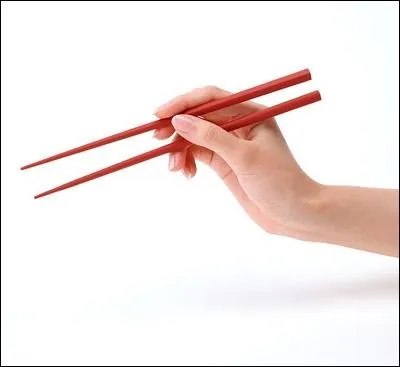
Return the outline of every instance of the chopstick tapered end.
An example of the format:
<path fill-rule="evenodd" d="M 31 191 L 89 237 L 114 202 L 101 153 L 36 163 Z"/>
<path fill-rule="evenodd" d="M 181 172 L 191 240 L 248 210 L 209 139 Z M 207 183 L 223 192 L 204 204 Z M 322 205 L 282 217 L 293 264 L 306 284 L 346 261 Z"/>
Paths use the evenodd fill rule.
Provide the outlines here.
<path fill-rule="evenodd" d="M 52 193 L 53 192 L 48 191 L 46 192 L 45 192 L 38 194 L 34 196 L 34 199 L 38 199 L 42 197 L 46 196 Z"/>
<path fill-rule="evenodd" d="M 40 164 L 39 162 L 34 162 L 36 163 L 32 163 L 21 167 L 20 170 L 25 170 L 36 166 Z"/>

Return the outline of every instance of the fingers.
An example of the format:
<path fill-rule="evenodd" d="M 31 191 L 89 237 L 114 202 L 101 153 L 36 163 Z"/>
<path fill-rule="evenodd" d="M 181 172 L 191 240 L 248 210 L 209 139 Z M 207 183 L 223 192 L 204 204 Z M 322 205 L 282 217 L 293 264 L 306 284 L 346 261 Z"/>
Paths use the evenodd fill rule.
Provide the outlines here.
<path fill-rule="evenodd" d="M 188 148 L 187 148 L 180 151 L 171 153 L 169 155 L 169 170 L 173 172 L 175 172 L 181 170 L 185 167 Z M 173 138 L 173 142 L 177 140 L 179 137 L 179 135 L 177 135 Z M 172 125 L 170 126 L 174 129 Z"/>
<path fill-rule="evenodd" d="M 172 119 L 172 123 L 175 129 L 181 136 L 194 144 L 204 147 L 216 153 L 232 167 L 232 169 L 237 169 L 241 171 L 246 171 L 251 166 L 251 159 L 247 159 L 253 150 L 249 142 L 238 138 L 227 132 L 218 126 L 206 120 L 188 115 L 177 115 Z"/>
<path fill-rule="evenodd" d="M 200 122 L 198 134 L 195 135 L 191 141 L 199 146 L 210 149 L 208 156 L 215 152 L 228 162 L 237 166 L 240 166 L 239 162 L 245 161 L 250 147 L 240 154 L 238 152 L 239 147 L 245 145 L 238 138 L 253 140 L 248 138 L 248 133 L 256 126 L 251 126 L 238 130 L 234 133 L 230 134 L 226 132 L 214 125 L 202 119 L 198 119 L 194 121 Z M 162 118 L 174 116 L 192 107 L 229 95 L 230 93 L 213 86 L 209 86 L 202 88 L 197 88 L 186 94 L 176 97 L 157 109 L 155 113 L 158 117 Z M 221 121 L 226 121 L 255 111 L 264 107 L 252 102 L 248 102 L 233 106 L 204 115 L 203 118 L 214 122 Z M 177 171 L 181 170 L 187 176 L 193 176 L 196 172 L 196 167 L 193 154 L 185 150 L 170 155 L 169 164 L 170 171 Z M 154 132 L 154 137 L 161 140 L 169 138 L 174 134 L 176 126 L 170 125 Z M 180 135 L 191 140 L 181 130 Z M 255 129 L 252 135 L 257 135 Z"/>
<path fill-rule="evenodd" d="M 210 101 L 216 99 L 221 98 L 230 94 L 230 93 L 214 86 L 209 86 L 202 88 L 197 88 L 186 94 L 178 96 L 173 99 L 160 107 L 154 112 L 158 117 L 163 118 L 169 117 L 179 113 L 190 108 Z"/>
<path fill-rule="evenodd" d="M 179 170 L 183 169 L 185 165 L 186 159 L 187 150 L 186 149 L 175 153 L 171 153 L 169 156 L 169 170 L 173 172 L 179 171 Z"/>
<path fill-rule="evenodd" d="M 186 158 L 184 166 L 182 169 L 182 171 L 186 178 L 190 179 L 190 178 L 194 177 L 197 171 L 197 169 L 195 159 L 193 154 L 189 149 L 186 153 Z"/>
<path fill-rule="evenodd" d="M 203 88 L 197 88 L 186 94 L 178 96 L 168 102 L 160 107 L 155 111 L 155 115 L 160 118 L 164 118 L 172 116 L 190 108 L 210 101 L 216 99 L 221 98 L 225 96 L 231 94 L 228 92 L 213 86 L 208 86 Z M 153 137 L 162 140 L 166 139 L 172 136 L 175 130 L 171 125 L 166 127 L 155 131 Z"/>
<path fill-rule="evenodd" d="M 230 95 L 230 93 L 215 86 L 207 86 L 207 87 L 195 89 L 188 93 L 176 97 L 157 109 L 155 113 L 158 117 L 163 118 L 173 116 L 195 106 Z M 206 114 L 203 117 L 212 122 L 225 121 L 251 113 L 265 107 L 259 104 L 250 101 L 240 104 L 231 106 L 217 111 Z M 158 139 L 163 140 L 172 136 L 175 130 L 170 124 L 169 126 L 155 131 L 153 136 Z M 248 139 L 248 134 L 256 126 L 261 124 L 259 123 L 242 129 L 239 129 L 236 133 L 236 135 L 242 138 Z M 256 135 L 254 130 L 252 136 Z"/>
<path fill-rule="evenodd" d="M 157 139 L 162 140 L 166 139 L 172 136 L 175 131 L 175 130 L 172 125 L 170 125 L 164 128 L 155 130 L 153 136 L 153 137 Z"/>

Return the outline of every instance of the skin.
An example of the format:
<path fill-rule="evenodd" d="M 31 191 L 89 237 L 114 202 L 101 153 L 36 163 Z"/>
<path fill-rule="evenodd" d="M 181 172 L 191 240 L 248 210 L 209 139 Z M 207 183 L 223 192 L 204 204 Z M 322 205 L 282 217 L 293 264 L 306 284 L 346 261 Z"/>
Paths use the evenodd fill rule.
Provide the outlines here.
<path fill-rule="evenodd" d="M 177 97 L 158 108 L 155 113 L 160 118 L 174 116 L 171 126 L 155 131 L 154 137 L 161 140 L 169 138 L 176 132 L 194 145 L 183 151 L 171 154 L 169 160 L 169 170 L 182 172 L 188 179 L 196 176 L 196 160 L 203 162 L 217 173 L 253 221 L 269 233 L 286 236 L 302 240 L 330 243 L 395 257 L 399 257 L 399 190 L 322 185 L 310 178 L 301 168 L 294 158 L 275 120 L 271 119 L 259 124 L 227 133 L 217 124 L 266 107 L 252 102 L 244 103 L 202 116 L 202 118 L 179 114 L 185 109 L 231 94 L 212 85 L 204 88 L 195 89 L 188 93 Z"/>

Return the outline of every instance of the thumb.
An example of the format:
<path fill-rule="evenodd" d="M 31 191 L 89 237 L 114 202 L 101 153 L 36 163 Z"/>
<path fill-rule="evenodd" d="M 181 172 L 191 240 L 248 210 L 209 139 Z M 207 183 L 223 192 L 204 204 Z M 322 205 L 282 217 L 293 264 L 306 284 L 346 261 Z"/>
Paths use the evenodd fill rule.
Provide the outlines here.
<path fill-rule="evenodd" d="M 216 153 L 220 156 L 230 165 L 236 166 L 240 165 L 240 156 L 243 156 L 243 152 L 245 148 L 244 141 L 230 134 L 220 127 L 206 120 L 190 115 L 175 115 L 172 120 L 172 124 L 179 135 L 192 143 L 209 149 Z"/>

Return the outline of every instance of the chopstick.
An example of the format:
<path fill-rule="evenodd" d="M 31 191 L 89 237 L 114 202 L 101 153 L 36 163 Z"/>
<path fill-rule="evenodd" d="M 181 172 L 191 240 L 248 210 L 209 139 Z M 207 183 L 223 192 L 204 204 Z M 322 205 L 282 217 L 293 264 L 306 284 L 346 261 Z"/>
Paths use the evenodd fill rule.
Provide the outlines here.
<path fill-rule="evenodd" d="M 199 105 L 180 113 L 199 116 L 255 98 L 311 80 L 311 75 L 309 69 L 305 69 L 286 76 L 228 96 Z M 95 148 L 150 131 L 168 126 L 171 122 L 172 117 L 159 119 L 104 138 L 54 155 L 26 165 L 20 168 L 23 170 L 37 166 L 66 157 Z"/>
<path fill-rule="evenodd" d="M 173 142 L 158 148 L 123 161 L 69 182 L 39 194 L 35 196 L 35 199 L 43 197 L 81 184 L 101 177 L 137 164 L 145 161 L 171 152 L 175 152 L 185 148 L 192 144 L 186 140 L 181 138 Z M 232 131 L 250 125 L 261 122 L 265 120 L 290 111 L 313 103 L 321 100 L 321 96 L 318 90 L 276 105 L 235 119 L 224 123 L 218 124 L 227 131 Z M 298 80 L 308 76 L 306 71 L 297 76 Z M 236 99 L 241 101 L 243 97 L 239 96 L 236 96 Z M 218 100 L 212 102 L 216 105 Z M 274 87 L 276 88 L 280 86 L 275 84 Z M 224 107 L 228 105 L 223 104 Z"/>

